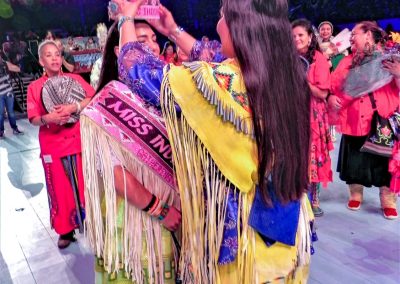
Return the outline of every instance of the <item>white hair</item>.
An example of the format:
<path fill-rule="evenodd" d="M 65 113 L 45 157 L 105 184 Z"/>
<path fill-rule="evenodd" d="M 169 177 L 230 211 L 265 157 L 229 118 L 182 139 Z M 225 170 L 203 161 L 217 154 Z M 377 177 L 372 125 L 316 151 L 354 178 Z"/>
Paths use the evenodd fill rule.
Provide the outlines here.
<path fill-rule="evenodd" d="M 42 52 L 45 46 L 50 45 L 54 45 L 58 50 L 58 47 L 55 41 L 51 40 L 45 40 L 39 44 L 38 49 L 38 54 L 40 59 L 42 56 Z"/>

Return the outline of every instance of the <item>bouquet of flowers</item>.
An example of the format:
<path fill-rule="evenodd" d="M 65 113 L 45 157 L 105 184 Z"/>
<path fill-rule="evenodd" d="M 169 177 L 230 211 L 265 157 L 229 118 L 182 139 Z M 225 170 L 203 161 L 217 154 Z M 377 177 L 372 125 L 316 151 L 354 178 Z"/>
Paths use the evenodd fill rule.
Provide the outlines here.
<path fill-rule="evenodd" d="M 393 78 L 392 74 L 388 71 L 382 68 L 382 63 L 385 61 L 400 61 L 400 34 L 392 32 L 390 36 L 392 38 L 386 42 L 383 52 L 375 52 L 370 56 L 363 59 L 360 64 L 351 69 L 344 85 L 344 91 L 349 95 L 355 98 L 362 96 L 378 89 L 389 83 Z"/>

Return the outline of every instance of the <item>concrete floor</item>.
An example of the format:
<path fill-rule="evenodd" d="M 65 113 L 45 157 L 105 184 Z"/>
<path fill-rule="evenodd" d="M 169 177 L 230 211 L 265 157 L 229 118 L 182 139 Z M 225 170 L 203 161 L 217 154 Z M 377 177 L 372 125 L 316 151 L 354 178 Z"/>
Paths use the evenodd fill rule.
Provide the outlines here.
<path fill-rule="evenodd" d="M 47 196 L 42 166 L 39 156 L 39 147 L 37 137 L 38 129 L 30 125 L 26 119 L 18 120 L 18 125 L 26 134 L 22 136 L 13 136 L 7 124 L 6 139 L 0 141 L 0 284 L 14 283 L 29 284 L 33 283 L 42 284 L 58 283 L 67 284 L 89 284 L 94 283 L 93 263 L 94 259 L 85 242 L 84 236 L 78 236 L 79 240 L 68 248 L 60 251 L 56 244 L 58 237 L 50 228 Z M 311 272 L 309 283 L 380 283 L 389 284 L 400 283 L 400 220 L 391 221 L 384 219 L 380 210 L 377 188 L 366 190 L 365 200 L 360 211 L 354 212 L 346 209 L 347 195 L 347 186 L 335 177 L 335 181 L 321 192 L 322 207 L 325 211 L 325 215 L 317 220 L 319 241 L 315 245 L 316 254 L 312 257 Z M 337 149 L 331 154 L 336 168 Z"/>

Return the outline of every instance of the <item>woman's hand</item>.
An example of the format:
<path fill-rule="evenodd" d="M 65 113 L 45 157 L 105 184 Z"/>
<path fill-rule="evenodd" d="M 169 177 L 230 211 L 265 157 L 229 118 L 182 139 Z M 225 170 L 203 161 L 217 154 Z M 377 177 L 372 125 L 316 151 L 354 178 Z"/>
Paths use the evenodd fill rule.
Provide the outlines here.
<path fill-rule="evenodd" d="M 133 0 L 129 1 L 125 0 L 113 0 L 109 2 L 108 9 L 109 17 L 114 20 L 117 20 L 123 16 L 130 17 L 134 18 L 135 17 L 140 6 L 146 2 L 146 0 Z"/>
<path fill-rule="evenodd" d="M 400 59 L 398 60 L 393 58 L 393 61 L 386 60 L 382 62 L 383 68 L 388 71 L 396 78 L 400 78 Z"/>
<path fill-rule="evenodd" d="M 77 108 L 76 104 L 68 104 L 66 105 L 58 105 L 54 107 L 54 112 L 61 114 L 67 115 L 69 116 L 74 113 L 77 112 Z"/>
<path fill-rule="evenodd" d="M 327 91 L 329 90 L 323 90 L 321 89 L 309 82 L 309 84 L 308 82 L 312 95 L 315 96 L 317 98 L 324 99 L 322 100 L 326 99 L 327 96 L 329 92 Z"/>
<path fill-rule="evenodd" d="M 171 12 L 166 8 L 162 5 L 159 6 L 159 10 L 160 18 L 158 19 L 151 19 L 147 20 L 149 24 L 155 28 L 156 30 L 162 34 L 167 37 L 176 30 L 177 26 L 178 27 L 175 21 Z"/>
<path fill-rule="evenodd" d="M 50 124 L 50 123 L 60 125 L 66 124 L 70 118 L 70 115 L 64 112 L 60 112 L 54 111 L 45 116 L 44 118 L 47 123 Z"/>
<path fill-rule="evenodd" d="M 46 116 L 45 118 L 48 123 L 51 123 L 61 125 L 66 124 L 69 120 L 71 116 L 71 114 L 75 113 L 77 110 L 77 106 L 74 104 L 69 104 L 65 105 L 59 105 L 55 106 L 53 111 L 47 115 Z"/>
<path fill-rule="evenodd" d="M 170 231 L 176 231 L 179 227 L 181 223 L 181 212 L 176 209 L 176 208 L 171 206 L 167 214 L 163 220 L 160 222 Z"/>
<path fill-rule="evenodd" d="M 338 110 L 342 108 L 342 103 L 341 99 L 337 96 L 333 95 L 330 95 L 328 98 L 328 105 L 332 108 Z"/>

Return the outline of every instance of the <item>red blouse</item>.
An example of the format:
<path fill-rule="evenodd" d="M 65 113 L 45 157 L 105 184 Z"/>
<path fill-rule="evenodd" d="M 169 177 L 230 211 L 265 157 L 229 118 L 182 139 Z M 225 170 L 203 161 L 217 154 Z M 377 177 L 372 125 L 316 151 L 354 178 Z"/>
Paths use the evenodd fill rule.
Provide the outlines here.
<path fill-rule="evenodd" d="M 309 69 L 307 78 L 310 83 L 315 86 L 322 90 L 329 90 L 330 88 L 330 67 L 329 63 L 327 59 L 321 52 L 317 51 L 316 51 L 314 55 L 314 62 L 310 65 L 310 69 Z"/>
<path fill-rule="evenodd" d="M 44 155 L 51 155 L 55 158 L 58 158 L 82 152 L 81 151 L 80 126 L 79 121 L 71 126 L 61 126 L 50 123 L 49 127 L 45 126 L 40 126 L 39 133 L 39 141 L 41 149 L 41 158 Z M 47 114 L 42 102 L 41 97 L 42 88 L 48 77 L 41 77 L 33 82 L 28 86 L 27 99 L 27 105 L 28 119 L 30 120 L 35 117 Z M 92 97 L 95 92 L 91 86 L 78 75 L 69 73 L 65 73 L 64 75 L 68 76 L 78 81 L 85 91 L 87 97 Z"/>
<path fill-rule="evenodd" d="M 175 53 L 172 55 L 160 55 L 160 59 L 166 63 L 168 64 L 171 63 L 175 64 L 176 63 L 175 58 L 176 58 L 176 54 Z"/>
<path fill-rule="evenodd" d="M 364 136 L 369 133 L 373 114 L 372 106 L 368 94 L 359 98 L 353 98 L 343 92 L 343 85 L 351 67 L 352 61 L 352 55 L 349 55 L 342 60 L 331 76 L 331 90 L 333 94 L 339 97 L 342 101 L 342 107 L 338 112 L 338 119 L 337 121 L 339 128 L 338 130 L 345 134 L 355 136 Z M 390 83 L 373 92 L 374 99 L 376 100 L 377 109 L 379 114 L 384 117 L 387 117 L 393 113 L 399 106 L 400 100 L 399 101 L 400 91 L 393 79 Z"/>

